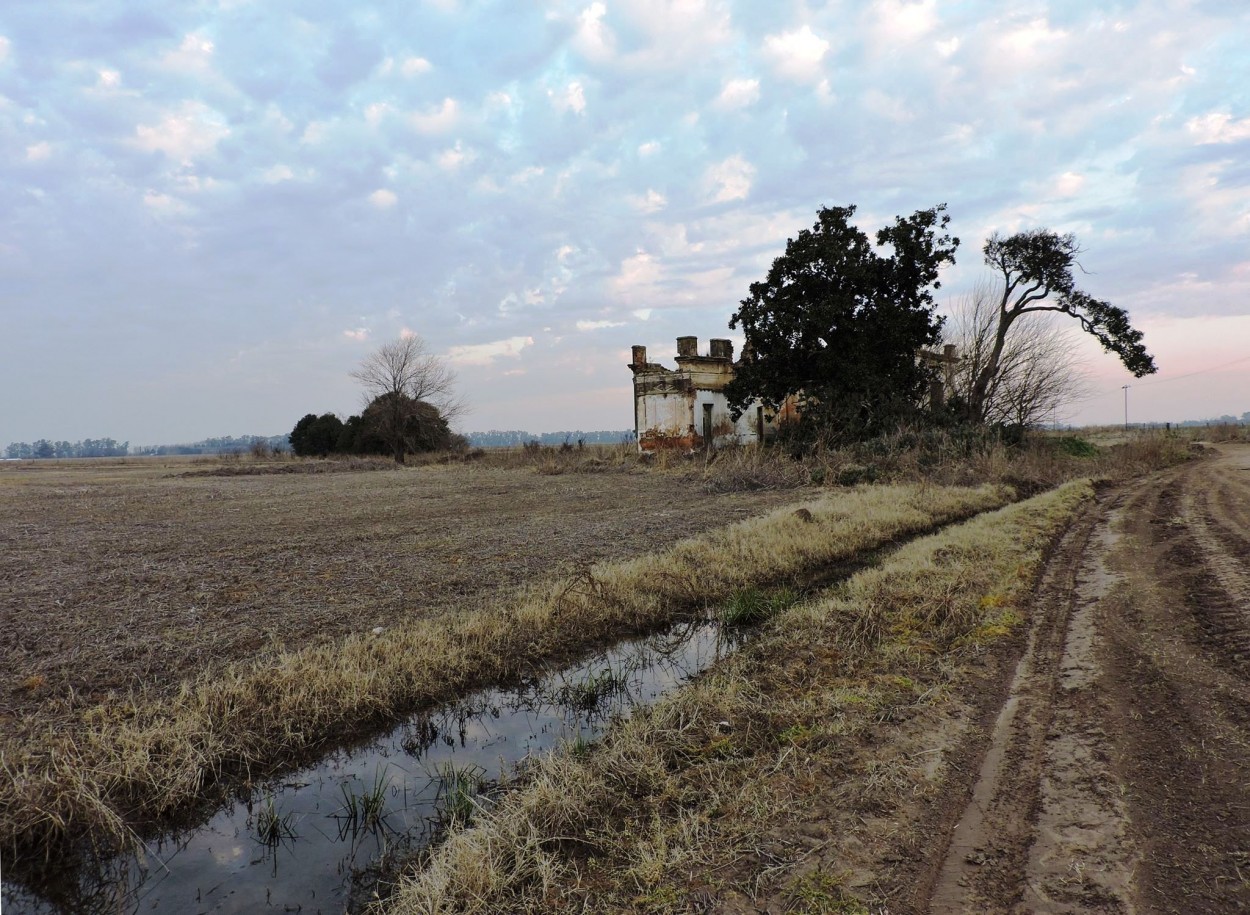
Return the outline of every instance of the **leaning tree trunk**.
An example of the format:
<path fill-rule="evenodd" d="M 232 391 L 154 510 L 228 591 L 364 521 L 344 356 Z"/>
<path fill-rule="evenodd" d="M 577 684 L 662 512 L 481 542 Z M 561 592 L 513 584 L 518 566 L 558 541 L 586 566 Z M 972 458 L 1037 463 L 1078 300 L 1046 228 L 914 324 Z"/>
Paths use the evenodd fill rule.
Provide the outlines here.
<path fill-rule="evenodd" d="M 976 422 L 984 422 L 987 405 L 986 400 L 990 386 L 998 372 L 1001 357 L 1009 328 L 1014 316 L 1005 309 L 1001 309 L 994 344 L 984 366 L 975 380 L 969 398 L 968 409 L 971 416 Z"/>

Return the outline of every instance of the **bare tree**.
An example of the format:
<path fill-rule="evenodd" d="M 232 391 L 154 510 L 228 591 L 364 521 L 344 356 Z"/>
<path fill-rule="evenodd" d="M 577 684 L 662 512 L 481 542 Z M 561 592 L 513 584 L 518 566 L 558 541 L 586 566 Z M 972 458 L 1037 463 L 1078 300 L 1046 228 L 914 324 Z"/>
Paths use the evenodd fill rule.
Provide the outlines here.
<path fill-rule="evenodd" d="M 372 424 L 372 431 L 388 444 L 397 463 L 404 464 L 406 452 L 418 450 L 418 443 L 429 434 L 423 435 L 423 426 L 441 420 L 444 425 L 464 412 L 464 403 L 455 392 L 456 376 L 444 358 L 430 352 L 425 342 L 418 335 L 409 335 L 383 345 L 367 357 L 351 375 L 364 386 L 366 397 L 366 412 Z"/>
<path fill-rule="evenodd" d="M 1044 317 L 1000 328 L 1000 295 L 985 282 L 955 304 L 952 315 L 943 328 L 944 343 L 955 343 L 960 360 L 956 370 L 954 395 L 967 405 L 971 403 L 979 379 L 986 378 L 986 367 L 996 358 L 996 368 L 986 381 L 977 418 L 987 422 L 1026 426 L 1040 425 L 1088 395 L 1088 383 L 1082 362 L 1075 356 L 1074 338 L 1068 326 Z"/>

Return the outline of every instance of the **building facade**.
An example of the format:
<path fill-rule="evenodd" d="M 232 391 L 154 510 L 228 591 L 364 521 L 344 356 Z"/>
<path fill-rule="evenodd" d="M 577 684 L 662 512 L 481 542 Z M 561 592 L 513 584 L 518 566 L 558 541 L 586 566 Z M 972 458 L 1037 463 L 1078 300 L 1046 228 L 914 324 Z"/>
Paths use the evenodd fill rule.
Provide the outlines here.
<path fill-rule="evenodd" d="M 758 404 L 751 405 L 735 421 L 724 390 L 736 374 L 732 341 L 712 338 L 708 354 L 699 354 L 697 336 L 677 337 L 676 369 L 648 361 L 646 346 L 633 346 L 630 367 L 633 374 L 635 410 L 635 430 L 640 450 L 647 452 L 666 449 L 687 451 L 738 444 L 750 444 L 770 439 L 776 435 L 778 424 L 797 417 L 792 404 L 787 403 L 781 411 L 770 411 Z"/>

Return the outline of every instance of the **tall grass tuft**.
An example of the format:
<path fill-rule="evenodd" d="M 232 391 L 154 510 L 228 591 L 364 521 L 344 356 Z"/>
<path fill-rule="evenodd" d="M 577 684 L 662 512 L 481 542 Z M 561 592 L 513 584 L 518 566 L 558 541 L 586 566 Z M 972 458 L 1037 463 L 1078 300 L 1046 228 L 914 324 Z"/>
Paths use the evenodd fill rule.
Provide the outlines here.
<path fill-rule="evenodd" d="M 343 798 L 343 805 L 334 816 L 338 822 L 341 835 L 354 835 L 358 833 L 376 830 L 384 821 L 386 809 L 386 797 L 391 785 L 391 778 L 385 766 L 379 766 L 375 773 L 373 781 L 359 792 L 355 792 L 345 780 L 339 785 Z"/>
<path fill-rule="evenodd" d="M 753 586 L 733 593 L 721 606 L 718 614 L 722 623 L 733 626 L 755 625 L 773 617 L 800 601 L 800 593 L 786 586 L 769 592 Z"/>
<path fill-rule="evenodd" d="M 440 825 L 448 827 L 467 825 L 477 808 L 476 798 L 485 785 L 485 773 L 479 766 L 458 766 L 450 760 L 437 767 L 440 784 L 436 805 Z"/>

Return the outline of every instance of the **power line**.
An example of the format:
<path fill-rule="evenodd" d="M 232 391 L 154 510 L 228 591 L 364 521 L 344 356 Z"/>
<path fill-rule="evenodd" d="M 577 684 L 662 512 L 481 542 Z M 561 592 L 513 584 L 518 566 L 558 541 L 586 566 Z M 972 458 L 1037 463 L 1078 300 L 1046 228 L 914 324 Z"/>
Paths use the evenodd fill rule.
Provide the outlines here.
<path fill-rule="evenodd" d="M 1135 383 L 1132 387 L 1139 387 L 1166 383 L 1218 370 L 1236 364 L 1250 360 L 1250 356 L 1245 356 L 1219 365 L 1199 370 L 1170 378 Z"/>
<path fill-rule="evenodd" d="M 1245 356 L 1228 362 L 1169 378 L 1134 382 L 1128 386 L 1135 388 L 1163 384 L 1215 371 L 1250 360 L 1250 356 Z M 1101 394 L 1094 396 L 1108 396 L 1121 390 L 1123 386 L 1112 389 L 1107 389 Z"/>

